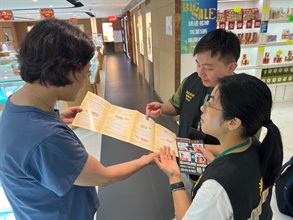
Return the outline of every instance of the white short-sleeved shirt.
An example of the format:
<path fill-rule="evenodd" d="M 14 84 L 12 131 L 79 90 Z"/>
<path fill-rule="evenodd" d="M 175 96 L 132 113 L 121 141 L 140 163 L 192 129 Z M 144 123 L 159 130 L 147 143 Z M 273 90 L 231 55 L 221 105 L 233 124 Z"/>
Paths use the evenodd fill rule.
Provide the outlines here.
<path fill-rule="evenodd" d="M 224 220 L 233 220 L 233 211 L 231 203 L 227 193 L 223 187 L 215 180 L 210 179 L 205 181 L 199 189 L 189 208 L 186 213 L 182 220 L 204 220 L 202 219 L 209 220 L 215 220 L 219 219 Z"/>

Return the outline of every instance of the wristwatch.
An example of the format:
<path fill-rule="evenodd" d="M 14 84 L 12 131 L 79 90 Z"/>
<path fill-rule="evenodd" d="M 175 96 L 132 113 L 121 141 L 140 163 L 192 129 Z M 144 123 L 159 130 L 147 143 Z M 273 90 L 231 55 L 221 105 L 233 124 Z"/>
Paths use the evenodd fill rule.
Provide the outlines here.
<path fill-rule="evenodd" d="M 180 190 L 185 190 L 185 187 L 183 182 L 181 180 L 180 182 L 174 183 L 170 185 L 169 186 L 169 190 L 171 194 L 173 191 Z"/>

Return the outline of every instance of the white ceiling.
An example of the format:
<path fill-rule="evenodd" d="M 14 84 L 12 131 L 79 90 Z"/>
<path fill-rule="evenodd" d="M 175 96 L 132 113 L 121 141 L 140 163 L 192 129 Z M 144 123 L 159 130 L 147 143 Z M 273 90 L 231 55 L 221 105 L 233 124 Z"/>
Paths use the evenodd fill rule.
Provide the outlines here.
<path fill-rule="evenodd" d="M 12 10 L 14 15 L 14 20 L 36 20 L 40 19 L 39 8 L 48 8 L 52 7 L 54 9 L 55 17 L 60 19 L 79 18 L 91 18 L 86 12 L 93 14 L 97 18 L 105 18 L 109 16 L 120 16 L 124 13 L 125 9 L 137 4 L 143 0 L 71 0 L 74 1 L 78 1 L 85 6 L 79 7 L 74 7 L 74 5 L 70 3 L 66 0 L 0 0 L 0 10 Z"/>

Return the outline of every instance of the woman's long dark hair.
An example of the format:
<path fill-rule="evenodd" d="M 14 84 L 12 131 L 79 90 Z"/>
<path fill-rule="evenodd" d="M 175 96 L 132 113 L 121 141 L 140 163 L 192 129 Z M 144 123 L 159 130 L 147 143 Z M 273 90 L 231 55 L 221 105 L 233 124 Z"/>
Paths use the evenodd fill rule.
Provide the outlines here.
<path fill-rule="evenodd" d="M 219 82 L 220 101 L 224 111 L 223 115 L 225 121 L 237 117 L 242 121 L 243 131 L 242 137 L 253 137 L 261 127 L 266 127 L 268 131 L 264 139 L 261 144 L 260 154 L 261 172 L 263 179 L 265 188 L 272 186 L 280 175 L 283 157 L 283 147 L 280 132 L 278 128 L 271 120 L 272 98 L 271 92 L 267 85 L 258 78 L 243 73 L 221 78 Z"/>

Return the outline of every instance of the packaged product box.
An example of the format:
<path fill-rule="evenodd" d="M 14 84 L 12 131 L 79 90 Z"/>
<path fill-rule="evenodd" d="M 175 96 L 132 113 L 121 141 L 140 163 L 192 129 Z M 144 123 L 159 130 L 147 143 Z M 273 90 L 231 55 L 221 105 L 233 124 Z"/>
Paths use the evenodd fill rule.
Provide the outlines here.
<path fill-rule="evenodd" d="M 288 7 L 287 13 L 287 17 L 293 16 L 293 7 Z"/>
<path fill-rule="evenodd" d="M 293 60 L 293 51 L 292 50 L 288 50 L 288 52 L 287 57 L 286 55 L 284 61 L 287 62 L 292 62 Z"/>
<path fill-rule="evenodd" d="M 5 57 L 10 55 L 10 53 L 6 51 L 1 51 L 0 53 L 0 57 Z"/>
<path fill-rule="evenodd" d="M 236 28 L 239 29 L 243 29 L 243 20 L 238 20 L 240 21 L 236 21 Z"/>
<path fill-rule="evenodd" d="M 260 33 L 267 33 L 268 25 L 268 21 L 261 21 L 260 24 Z"/>
<path fill-rule="evenodd" d="M 262 77 L 266 77 L 267 75 L 268 69 L 262 69 L 261 75 Z"/>
<path fill-rule="evenodd" d="M 245 8 L 247 9 L 243 9 L 243 20 L 255 20 L 259 19 L 259 12 L 258 8 Z"/>
<path fill-rule="evenodd" d="M 251 36 L 248 43 L 250 44 L 254 44 L 257 43 L 258 39 L 258 33 L 257 32 L 253 32 L 251 35 Z"/>
<path fill-rule="evenodd" d="M 293 82 L 293 66 L 287 68 L 289 69 L 287 76 L 288 76 L 287 82 Z"/>
<path fill-rule="evenodd" d="M 221 29 L 226 29 L 226 22 L 224 21 L 220 21 L 222 22 L 218 22 L 218 28 Z"/>
<path fill-rule="evenodd" d="M 228 21 L 228 29 L 230 30 L 234 30 L 235 26 L 235 21 Z"/>
<path fill-rule="evenodd" d="M 287 82 L 288 80 L 288 76 L 287 75 L 283 75 L 282 78 L 282 82 Z"/>
<path fill-rule="evenodd" d="M 282 31 L 282 35 L 281 39 L 284 40 L 288 40 L 289 39 L 290 29 L 283 29 Z"/>
<path fill-rule="evenodd" d="M 265 55 L 263 59 L 263 64 L 269 64 L 270 60 L 269 56 L 269 52 L 265 52 Z"/>
<path fill-rule="evenodd" d="M 244 41 L 245 43 L 244 34 L 245 33 L 238 33 L 237 35 L 239 40 L 242 45 Z"/>
<path fill-rule="evenodd" d="M 249 65 L 249 59 L 248 61 L 247 56 L 248 55 L 244 54 L 242 55 L 241 66 L 245 66 Z"/>
<path fill-rule="evenodd" d="M 286 17 L 285 13 L 286 9 L 287 8 L 277 7 L 272 7 L 270 8 L 269 19 L 281 19 Z"/>
<path fill-rule="evenodd" d="M 283 81 L 283 76 L 278 76 L 277 79 L 277 83 L 282 83 L 283 82 L 282 79 Z"/>
<path fill-rule="evenodd" d="M 263 22 L 259 19 L 257 20 L 255 20 L 254 23 L 254 28 L 260 28 L 262 26 L 263 27 L 265 24 L 267 27 L 268 21 L 263 21 Z M 262 27 L 261 30 L 259 31 L 262 31 L 264 29 Z M 259 32 L 262 33 L 267 33 L 265 32 Z M 267 31 L 267 28 L 266 29 Z"/>
<path fill-rule="evenodd" d="M 243 10 L 242 10 L 239 12 L 235 12 L 234 9 L 226 9 L 225 11 L 224 9 L 225 20 L 228 21 L 234 21 L 243 20 Z"/>
<path fill-rule="evenodd" d="M 268 69 L 268 76 L 273 75 L 273 69 L 269 68 L 271 69 Z"/>
<path fill-rule="evenodd" d="M 266 82 L 267 77 L 261 77 L 261 79 L 265 84 Z"/>
<path fill-rule="evenodd" d="M 288 73 L 289 75 L 289 67 L 284 67 L 283 69 L 283 73 L 287 75 Z"/>
<path fill-rule="evenodd" d="M 275 63 L 281 63 L 282 61 L 282 57 L 281 56 L 277 54 L 274 58 L 273 61 Z"/>
<path fill-rule="evenodd" d="M 250 40 L 252 36 L 252 33 L 245 33 L 245 43 L 243 44 L 249 44 Z"/>
<path fill-rule="evenodd" d="M 267 77 L 266 83 L 269 84 L 273 83 L 272 82 L 272 81 L 271 77 Z"/>
<path fill-rule="evenodd" d="M 269 42 L 276 42 L 277 39 L 277 35 L 267 35 L 266 37 L 266 41 Z"/>
<path fill-rule="evenodd" d="M 217 13 L 217 22 L 220 22 L 225 21 L 225 16 L 224 12 L 222 12 L 218 10 Z"/>
<path fill-rule="evenodd" d="M 278 82 L 277 79 L 278 81 L 278 76 L 272 76 L 271 78 L 271 82 L 269 83 L 274 84 Z"/>
<path fill-rule="evenodd" d="M 246 29 L 248 29 L 252 28 L 252 22 L 253 24 L 252 20 L 247 20 L 246 23 Z"/>

